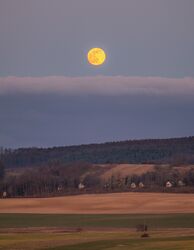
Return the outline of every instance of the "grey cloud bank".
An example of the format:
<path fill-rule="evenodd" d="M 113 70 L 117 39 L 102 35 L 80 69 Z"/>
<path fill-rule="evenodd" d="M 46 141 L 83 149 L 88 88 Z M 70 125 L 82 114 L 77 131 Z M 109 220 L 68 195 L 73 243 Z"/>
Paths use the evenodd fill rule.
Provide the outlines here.
<path fill-rule="evenodd" d="M 67 145 L 142 138 L 163 138 L 170 137 L 189 136 L 194 134 L 194 82 L 193 78 L 174 79 L 149 77 L 148 78 L 136 77 L 108 77 L 101 76 L 97 77 L 80 77 L 76 78 L 62 77 L 24 78 L 9 77 L 0 79 L 0 146 L 9 147 L 27 147 L 35 146 L 50 147 L 60 145 Z"/>
<path fill-rule="evenodd" d="M 183 95 L 189 95 L 194 96 L 194 78 L 187 77 L 185 78 L 173 78 L 151 77 L 136 77 L 114 76 L 106 76 L 84 77 L 76 77 L 54 76 L 49 76 L 47 77 L 0 77 L 0 95 L 21 93 L 26 94 L 48 94 L 77 95 L 100 95 L 107 96 L 111 95 L 115 96 L 122 95 L 135 95 L 139 94 L 150 95 L 162 95 L 166 96 Z"/>
<path fill-rule="evenodd" d="M 67 145 L 139 138 L 158 138 L 194 135 L 194 0 L 52 0 L 0 0 L 0 146 L 10 147 Z M 107 59 L 103 67 L 95 68 L 88 64 L 86 56 L 89 49 L 96 46 L 104 49 L 107 54 Z"/>

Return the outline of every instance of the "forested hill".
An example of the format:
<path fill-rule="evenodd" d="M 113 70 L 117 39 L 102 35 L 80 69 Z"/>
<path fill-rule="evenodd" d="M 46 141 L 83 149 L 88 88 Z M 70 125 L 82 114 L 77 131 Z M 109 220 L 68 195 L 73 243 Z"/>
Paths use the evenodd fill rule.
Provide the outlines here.
<path fill-rule="evenodd" d="M 175 162 L 194 163 L 194 137 L 183 137 L 185 138 L 162 139 L 138 140 L 134 140 L 114 142 L 98 144 L 92 144 L 76 146 L 57 147 L 49 148 L 22 148 L 14 150 L 3 150 L 1 154 L 1 158 L 6 167 L 24 167 L 46 165 L 52 162 L 70 163 L 75 162 L 83 162 L 103 164 L 108 163 L 168 163 Z"/>

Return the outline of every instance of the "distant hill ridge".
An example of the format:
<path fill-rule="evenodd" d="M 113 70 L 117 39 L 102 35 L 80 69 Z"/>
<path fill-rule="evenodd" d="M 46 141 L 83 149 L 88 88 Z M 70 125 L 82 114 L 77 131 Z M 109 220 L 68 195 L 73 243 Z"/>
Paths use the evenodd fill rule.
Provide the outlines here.
<path fill-rule="evenodd" d="M 189 137 L 176 138 L 162 139 L 155 139 L 133 140 L 92 144 L 72 146 L 45 148 L 22 148 L 14 150 L 5 150 L 0 157 L 7 167 L 24 167 L 46 165 L 53 161 L 57 161 L 61 163 L 84 162 L 100 164 L 113 163 L 133 163 L 137 164 L 142 163 L 168 163 L 175 162 L 194 163 L 194 136 Z"/>

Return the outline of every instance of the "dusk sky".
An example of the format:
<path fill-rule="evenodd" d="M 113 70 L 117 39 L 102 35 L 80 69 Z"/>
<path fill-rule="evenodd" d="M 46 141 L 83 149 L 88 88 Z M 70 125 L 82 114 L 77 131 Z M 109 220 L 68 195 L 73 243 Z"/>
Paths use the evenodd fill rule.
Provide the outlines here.
<path fill-rule="evenodd" d="M 0 146 L 13 148 L 20 147 L 47 147 L 144 138 L 158 138 L 177 137 L 194 135 L 194 0 L 188 0 L 44 0 L 0 0 Z M 87 51 L 93 47 L 102 47 L 108 56 L 105 62 L 102 66 L 91 66 L 87 60 Z"/>

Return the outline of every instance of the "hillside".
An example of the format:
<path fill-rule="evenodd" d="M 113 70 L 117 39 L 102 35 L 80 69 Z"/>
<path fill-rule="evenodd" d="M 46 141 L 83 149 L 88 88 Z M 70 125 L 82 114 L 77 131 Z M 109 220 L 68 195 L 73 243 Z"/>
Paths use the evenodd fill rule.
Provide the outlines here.
<path fill-rule="evenodd" d="M 65 147 L 41 148 L 22 148 L 14 150 L 8 150 L 6 149 L 1 151 L 1 159 L 5 168 L 0 166 L 0 196 L 5 190 L 8 197 L 43 197 L 84 193 L 124 192 L 132 191 L 149 192 L 181 192 L 194 193 L 194 137 L 168 139 L 142 140 L 126 141 Z M 172 188 L 167 188 L 166 183 L 170 181 Z M 80 190 L 79 185 L 84 185 L 84 189 Z M 139 187 L 140 183 L 143 184 L 143 188 Z M 135 190 L 130 186 L 135 185 Z"/>
<path fill-rule="evenodd" d="M 24 168 L 6 169 L 3 180 L 0 180 L 0 198 L 5 190 L 7 193 L 7 197 L 45 197 L 92 193 L 130 192 L 163 192 L 186 193 L 194 193 L 194 164 L 190 165 L 176 165 L 162 164 L 158 165 L 150 164 L 89 164 L 83 163 L 61 164 L 56 163 L 52 165 L 39 167 Z M 171 186 L 167 188 L 166 184 L 170 181 Z"/>
<path fill-rule="evenodd" d="M 194 163 L 194 137 L 183 137 L 185 138 L 162 139 L 138 140 L 134 140 L 96 144 L 92 144 L 75 146 L 71 146 L 47 148 L 22 148 L 14 150 L 1 150 L 1 158 L 7 168 L 29 167 L 34 166 L 47 165 L 54 162 L 64 163 L 85 162 L 96 164 L 119 163 L 129 163 L 134 164 L 149 163 L 173 163 L 171 162 L 180 163 Z"/>

